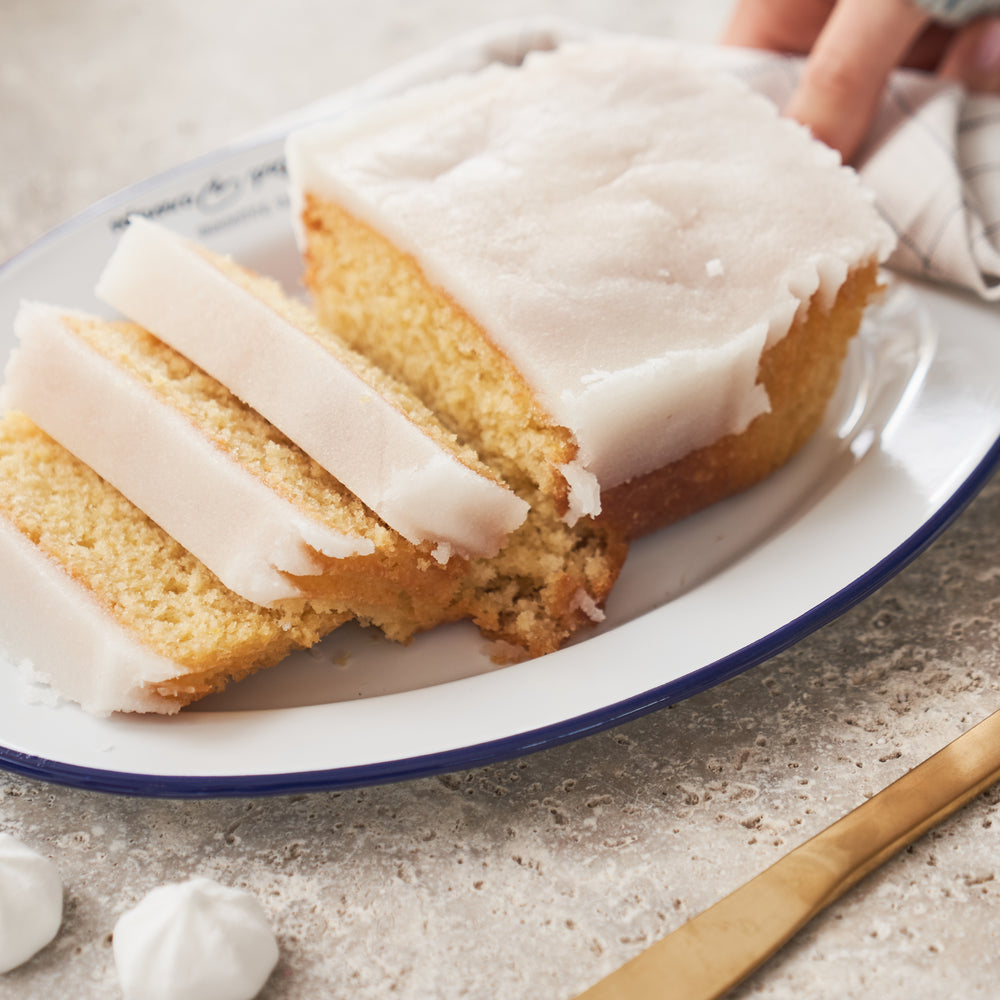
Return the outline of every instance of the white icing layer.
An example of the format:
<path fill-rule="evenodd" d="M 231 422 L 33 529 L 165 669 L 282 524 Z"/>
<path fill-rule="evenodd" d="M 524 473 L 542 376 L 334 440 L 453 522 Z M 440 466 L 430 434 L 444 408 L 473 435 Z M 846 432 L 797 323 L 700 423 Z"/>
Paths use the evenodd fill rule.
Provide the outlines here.
<path fill-rule="evenodd" d="M 121 367 L 85 343 L 63 319 L 64 311 L 33 303 L 23 304 L 14 323 L 20 342 L 5 370 L 4 405 L 24 412 L 47 433 L 106 479 L 212 570 L 226 586 L 250 600 L 263 604 L 299 595 L 299 589 L 284 573 L 307 575 L 322 571 L 318 553 L 337 558 L 375 551 L 370 539 L 345 536 L 300 511 L 209 440 L 191 421 Z"/>
<path fill-rule="evenodd" d="M 460 554 L 493 555 L 526 515 L 527 505 L 508 489 L 469 469 L 315 340 L 223 274 L 182 238 L 147 220 L 134 217 L 100 278 L 98 295 L 207 371 L 274 424 L 409 541 L 444 543 Z"/>
<path fill-rule="evenodd" d="M 163 885 L 155 889 L 116 922 L 113 935 L 114 958 L 125 1000 L 250 1000 L 261 990 L 278 960 L 280 950 L 261 905 L 249 892 L 224 886 L 208 878 L 196 878 L 183 883 Z"/>
<path fill-rule="evenodd" d="M 885 258 L 894 240 L 851 170 L 737 79 L 688 66 L 681 47 L 662 41 L 608 37 L 529 56 L 521 67 L 494 66 L 478 74 L 460 75 L 291 137 L 287 152 L 296 206 L 308 191 L 337 201 L 417 259 L 428 278 L 461 304 L 520 369 L 552 415 L 576 434 L 583 462 L 605 488 L 667 463 L 723 435 L 740 431 L 770 404 L 756 380 L 760 351 L 782 337 L 816 290 L 825 305 L 833 301 L 850 268 Z"/>
<path fill-rule="evenodd" d="M 146 687 L 177 676 L 183 668 L 139 644 L 111 618 L 89 592 L 35 546 L 4 517 L 0 515 L 0 606 L 4 613 L 4 646 L 12 661 L 27 660 L 36 677 L 52 685 L 61 695 L 95 714 L 104 715 L 117 711 L 173 713 L 179 710 L 175 701 L 160 696 Z"/>
<path fill-rule="evenodd" d="M 24 963 L 51 941 L 61 926 L 63 907 L 63 886 L 56 864 L 8 834 L 0 832 L 0 973 L 6 972 Z"/>

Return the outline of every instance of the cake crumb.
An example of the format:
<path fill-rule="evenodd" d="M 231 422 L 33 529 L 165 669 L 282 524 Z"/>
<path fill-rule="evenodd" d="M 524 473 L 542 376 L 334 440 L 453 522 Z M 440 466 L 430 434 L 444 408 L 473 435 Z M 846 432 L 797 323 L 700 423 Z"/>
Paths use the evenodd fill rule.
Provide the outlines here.
<path fill-rule="evenodd" d="M 450 560 L 452 553 L 452 547 L 449 543 L 441 542 L 436 545 L 431 554 L 437 563 L 445 566 Z"/>
<path fill-rule="evenodd" d="M 508 666 L 523 662 L 526 658 L 525 649 L 501 639 L 496 639 L 489 643 L 486 650 L 492 663 L 498 666 Z"/>
<path fill-rule="evenodd" d="M 572 610 L 581 610 L 592 621 L 596 623 L 604 622 L 606 616 L 604 611 L 598 605 L 594 600 L 591 595 L 581 588 L 575 595 L 570 605 Z"/>

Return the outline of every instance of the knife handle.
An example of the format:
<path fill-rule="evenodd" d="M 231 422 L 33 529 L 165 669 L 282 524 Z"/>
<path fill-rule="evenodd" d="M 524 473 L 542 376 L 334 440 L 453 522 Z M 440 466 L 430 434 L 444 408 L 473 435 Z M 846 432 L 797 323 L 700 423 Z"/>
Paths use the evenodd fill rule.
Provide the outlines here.
<path fill-rule="evenodd" d="M 1000 714 L 996 712 L 829 827 L 790 852 L 760 874 L 653 945 L 583 993 L 577 1000 L 714 1000 L 735 986 L 777 951 L 811 919 L 879 865 L 1000 779 Z"/>

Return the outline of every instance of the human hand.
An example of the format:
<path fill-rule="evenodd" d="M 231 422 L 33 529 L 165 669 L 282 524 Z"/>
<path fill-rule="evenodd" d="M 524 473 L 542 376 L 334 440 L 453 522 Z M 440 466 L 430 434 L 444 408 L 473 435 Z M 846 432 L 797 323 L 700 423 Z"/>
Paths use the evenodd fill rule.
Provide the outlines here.
<path fill-rule="evenodd" d="M 954 30 L 932 22 L 929 14 L 910 0 L 738 0 L 723 38 L 723 43 L 808 55 L 800 84 L 784 112 L 809 126 L 814 135 L 840 151 L 848 162 L 859 146 L 872 119 L 887 78 L 895 66 L 904 65 L 932 71 L 978 91 L 1000 91 L 1000 18 L 982 17 Z"/>

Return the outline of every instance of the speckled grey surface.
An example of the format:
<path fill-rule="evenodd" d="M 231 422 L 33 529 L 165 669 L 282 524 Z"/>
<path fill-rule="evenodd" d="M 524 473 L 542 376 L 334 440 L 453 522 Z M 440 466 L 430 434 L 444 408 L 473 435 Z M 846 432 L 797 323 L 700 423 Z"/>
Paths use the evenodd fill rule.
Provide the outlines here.
<path fill-rule="evenodd" d="M 0 996 L 14 998 L 119 997 L 109 938 L 117 916 L 156 885 L 200 873 L 251 890 L 263 902 L 279 937 L 282 957 L 263 998 L 567 998 L 731 890 L 1000 706 L 1000 483 L 995 479 L 936 543 L 882 590 L 838 620 L 779 656 L 718 688 L 609 732 L 508 763 L 403 784 L 294 797 L 175 802 L 122 798 L 58 787 L 0 772 L 0 826 L 57 860 L 66 884 L 66 917 L 58 939 L 27 965 L 0 978 Z M 5 258 L 92 201 L 132 181 L 195 155 L 470 27 L 502 18 L 547 12 L 603 25 L 711 39 L 729 4 L 469 2 L 240 2 L 6 0 L 0 7 L 0 258 Z M 884 998 L 994 997 L 1000 993 L 1000 791 L 992 790 L 877 872 L 808 927 L 785 951 L 733 994 L 739 998 Z"/>

